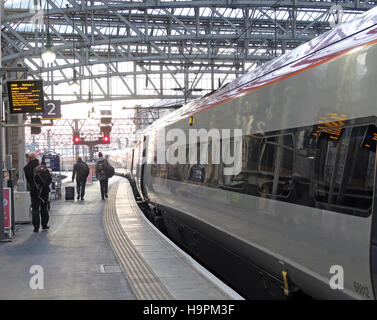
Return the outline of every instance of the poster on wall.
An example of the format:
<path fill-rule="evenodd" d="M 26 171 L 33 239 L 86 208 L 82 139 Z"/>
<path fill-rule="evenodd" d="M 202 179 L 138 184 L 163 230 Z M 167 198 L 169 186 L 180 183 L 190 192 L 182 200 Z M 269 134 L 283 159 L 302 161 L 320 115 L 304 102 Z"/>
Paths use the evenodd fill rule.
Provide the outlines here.
<path fill-rule="evenodd" d="M 3 188 L 3 199 L 4 219 L 4 227 L 5 231 L 9 230 L 11 227 L 11 189 L 9 188 Z"/>

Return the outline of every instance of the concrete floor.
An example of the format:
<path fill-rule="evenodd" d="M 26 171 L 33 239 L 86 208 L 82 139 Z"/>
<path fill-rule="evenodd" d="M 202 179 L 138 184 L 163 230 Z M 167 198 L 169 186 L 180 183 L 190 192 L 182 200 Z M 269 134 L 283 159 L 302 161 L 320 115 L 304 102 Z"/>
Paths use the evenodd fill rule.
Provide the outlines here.
<path fill-rule="evenodd" d="M 102 223 L 102 213 L 105 201 L 100 199 L 99 183 L 95 181 L 93 185 L 87 184 L 85 201 L 69 201 L 61 200 L 52 201 L 49 224 L 50 228 L 48 232 L 32 233 L 33 225 L 17 225 L 17 232 L 12 243 L 0 243 L 0 299 L 136 299 L 123 273 L 119 272 L 113 265 L 118 265 L 116 258 L 108 242 Z M 43 267 L 44 279 L 44 289 L 31 290 L 30 281 L 34 274 L 30 273 L 30 269 L 34 264 Z M 108 272 L 104 273 L 104 268 L 100 265 L 105 265 Z M 114 182 L 119 178 L 114 177 L 110 180 Z"/>

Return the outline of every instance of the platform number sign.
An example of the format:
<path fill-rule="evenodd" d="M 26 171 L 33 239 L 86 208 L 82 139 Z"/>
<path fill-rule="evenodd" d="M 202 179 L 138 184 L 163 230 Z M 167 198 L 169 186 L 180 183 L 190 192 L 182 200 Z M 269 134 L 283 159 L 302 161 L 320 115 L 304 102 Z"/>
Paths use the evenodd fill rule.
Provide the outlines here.
<path fill-rule="evenodd" d="M 60 119 L 61 117 L 61 101 L 59 100 L 49 100 L 45 101 L 43 117 L 43 119 Z"/>

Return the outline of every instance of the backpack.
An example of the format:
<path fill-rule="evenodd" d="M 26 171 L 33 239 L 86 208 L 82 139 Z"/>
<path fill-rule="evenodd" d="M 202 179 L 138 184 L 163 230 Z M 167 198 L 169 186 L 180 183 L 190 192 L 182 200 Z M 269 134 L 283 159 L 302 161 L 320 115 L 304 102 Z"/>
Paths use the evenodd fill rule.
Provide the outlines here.
<path fill-rule="evenodd" d="M 89 173 L 90 173 L 89 166 L 85 163 L 83 163 L 83 175 L 85 178 L 88 177 Z"/>
<path fill-rule="evenodd" d="M 89 174 L 89 168 L 87 164 L 83 162 L 79 163 L 78 162 L 77 170 L 77 174 L 81 176 L 82 177 L 87 178 L 87 177 Z"/>
<path fill-rule="evenodd" d="M 98 162 L 97 166 L 98 172 L 103 173 L 105 173 L 105 169 L 106 165 L 105 166 L 106 161 L 104 160 L 100 160 L 102 161 Z"/>
<path fill-rule="evenodd" d="M 108 160 L 100 160 L 102 161 L 98 162 L 97 167 L 99 174 L 107 178 L 111 178 L 114 174 L 114 168 L 106 161 Z"/>
<path fill-rule="evenodd" d="M 47 167 L 43 165 L 38 165 L 34 170 L 34 180 L 36 185 L 38 189 L 42 189 L 43 187 L 47 187 L 51 184 L 52 180 L 51 174 L 50 173 Z"/>

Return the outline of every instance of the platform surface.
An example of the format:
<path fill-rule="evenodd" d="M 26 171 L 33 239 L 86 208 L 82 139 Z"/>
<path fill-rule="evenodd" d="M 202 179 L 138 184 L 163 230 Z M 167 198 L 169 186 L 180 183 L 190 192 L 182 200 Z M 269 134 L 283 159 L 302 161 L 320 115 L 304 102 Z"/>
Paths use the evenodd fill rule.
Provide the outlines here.
<path fill-rule="evenodd" d="M 127 252 L 133 252 L 133 258 L 124 259 L 123 267 L 128 275 L 129 283 L 133 286 L 133 279 L 138 280 L 143 277 L 144 290 L 133 290 L 139 299 L 149 298 L 143 296 L 143 292 L 147 292 L 153 290 L 162 293 L 161 298 L 166 299 L 166 295 L 170 295 L 170 299 L 185 300 L 223 300 L 244 299 L 216 278 L 164 236 L 148 221 L 138 207 L 134 199 L 129 182 L 125 178 L 116 186 L 117 190 L 114 214 L 116 214 L 119 224 L 117 227 L 122 230 L 123 236 L 126 238 L 124 246 L 129 248 Z M 122 253 L 115 251 L 122 265 Z M 143 273 L 138 272 L 141 268 Z M 147 271 L 148 276 L 144 277 Z M 114 226 L 111 230 L 115 230 Z M 118 238 L 122 236 L 118 234 Z"/>
<path fill-rule="evenodd" d="M 63 200 L 52 200 L 50 216 L 50 229 L 46 232 L 33 233 L 33 225 L 16 225 L 16 234 L 11 243 L 0 243 L 0 299 L 95 299 L 158 300 L 230 300 L 242 298 L 203 268 L 158 231 L 145 217 L 137 205 L 132 193 L 129 182 L 125 178 L 115 177 L 110 180 L 109 199 L 101 200 L 99 183 L 87 184 L 85 200 L 65 201 L 63 192 Z M 30 280 L 35 276 L 30 270 L 32 266 L 41 266 L 43 270 L 43 289 L 31 289 Z"/>
<path fill-rule="evenodd" d="M 136 299 L 130 286 L 124 274 L 120 272 L 117 260 L 108 242 L 102 223 L 102 213 L 105 202 L 101 200 L 98 181 L 92 185 L 87 184 L 85 199 L 83 202 L 79 201 L 52 200 L 49 232 L 32 233 L 33 225 L 17 225 L 17 232 L 12 243 L 0 243 L 0 299 Z M 44 290 L 32 290 L 29 284 L 30 280 L 34 275 L 29 272 L 32 265 L 39 265 L 43 267 L 44 275 Z"/>

